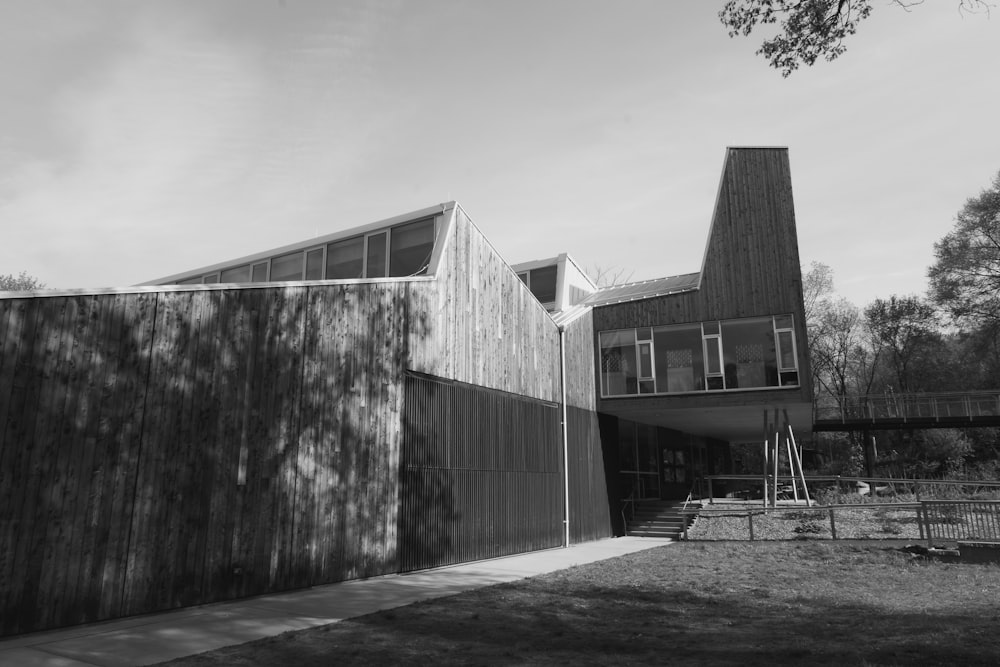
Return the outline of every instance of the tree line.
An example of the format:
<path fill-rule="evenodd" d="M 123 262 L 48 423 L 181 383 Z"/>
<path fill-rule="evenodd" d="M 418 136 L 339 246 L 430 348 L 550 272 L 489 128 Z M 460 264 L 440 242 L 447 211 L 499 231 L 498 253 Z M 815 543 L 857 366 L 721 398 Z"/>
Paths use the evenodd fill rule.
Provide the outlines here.
<path fill-rule="evenodd" d="M 929 288 L 926 294 L 896 295 L 877 299 L 862 308 L 835 293 L 832 269 L 822 263 L 813 263 L 802 279 L 815 398 L 819 405 L 842 407 L 850 397 L 877 394 L 964 391 L 1000 389 L 1000 173 L 989 188 L 967 201 L 956 217 L 954 227 L 934 245 L 934 261 L 928 270 Z M 877 468 L 896 476 L 959 476 L 996 479 L 1000 470 L 1000 447 L 997 429 L 979 428 L 880 433 Z M 858 438 L 843 434 L 817 434 L 819 447 L 832 455 L 829 472 L 856 473 L 864 466 L 864 451 Z"/>

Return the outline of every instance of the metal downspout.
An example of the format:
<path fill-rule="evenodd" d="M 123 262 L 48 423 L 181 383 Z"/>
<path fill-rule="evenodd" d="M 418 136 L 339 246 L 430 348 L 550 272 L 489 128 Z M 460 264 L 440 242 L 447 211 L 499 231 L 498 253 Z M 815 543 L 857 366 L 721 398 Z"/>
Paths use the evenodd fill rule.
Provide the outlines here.
<path fill-rule="evenodd" d="M 570 497 L 569 486 L 568 445 L 566 392 L 566 358 L 564 337 L 566 331 L 560 326 L 560 357 L 561 379 L 561 419 L 563 454 L 564 470 L 564 510 L 565 542 L 564 547 L 568 548 L 570 544 L 570 514 L 569 501 Z"/>

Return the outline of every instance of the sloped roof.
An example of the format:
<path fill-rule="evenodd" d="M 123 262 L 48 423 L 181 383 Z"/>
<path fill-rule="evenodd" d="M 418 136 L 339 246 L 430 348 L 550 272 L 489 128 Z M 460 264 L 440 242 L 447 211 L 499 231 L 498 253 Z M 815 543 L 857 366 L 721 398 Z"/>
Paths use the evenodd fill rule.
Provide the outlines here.
<path fill-rule="evenodd" d="M 619 303 L 696 290 L 700 281 L 700 272 L 630 283 L 603 288 L 592 294 L 577 305 L 598 306 Z"/>

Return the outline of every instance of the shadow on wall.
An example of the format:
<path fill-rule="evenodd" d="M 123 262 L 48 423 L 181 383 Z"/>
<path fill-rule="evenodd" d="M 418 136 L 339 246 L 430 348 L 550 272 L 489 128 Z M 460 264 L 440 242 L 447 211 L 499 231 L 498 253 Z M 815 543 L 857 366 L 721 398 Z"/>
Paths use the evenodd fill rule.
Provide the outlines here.
<path fill-rule="evenodd" d="M 430 336 L 426 316 L 412 317 L 422 296 L 405 283 L 387 284 L 115 294 L 0 300 L 0 634 L 12 634 L 396 571 L 399 433 L 403 372 L 411 340 Z"/>

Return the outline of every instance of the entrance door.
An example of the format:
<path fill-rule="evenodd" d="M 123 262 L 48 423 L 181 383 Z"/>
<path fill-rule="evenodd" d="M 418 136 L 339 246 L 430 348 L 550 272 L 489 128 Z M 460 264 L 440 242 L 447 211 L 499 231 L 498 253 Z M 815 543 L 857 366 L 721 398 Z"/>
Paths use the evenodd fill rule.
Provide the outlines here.
<path fill-rule="evenodd" d="M 660 446 L 660 476 L 662 495 L 663 499 L 682 499 L 686 497 L 690 489 L 692 480 L 691 475 L 690 448 L 686 446 L 679 446 L 667 444 Z"/>

